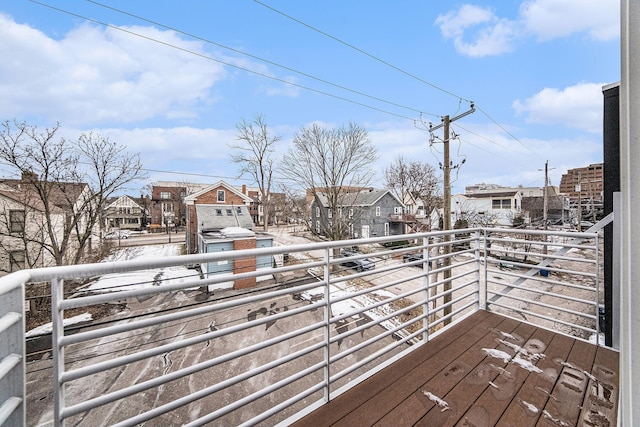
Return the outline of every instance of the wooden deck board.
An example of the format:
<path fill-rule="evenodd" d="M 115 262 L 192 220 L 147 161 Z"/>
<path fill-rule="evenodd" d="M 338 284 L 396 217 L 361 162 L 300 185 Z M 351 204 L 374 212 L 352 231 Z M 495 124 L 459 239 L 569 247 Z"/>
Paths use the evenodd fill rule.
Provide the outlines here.
<path fill-rule="evenodd" d="M 296 426 L 408 426 L 412 425 L 437 426 L 467 425 L 484 426 L 510 426 L 597 425 L 602 419 L 616 425 L 618 389 L 618 354 L 613 351 L 492 313 L 480 311 L 370 378 L 295 423 Z M 499 355 L 507 355 L 508 361 L 500 360 Z M 523 362 L 514 363 L 516 357 Z"/>

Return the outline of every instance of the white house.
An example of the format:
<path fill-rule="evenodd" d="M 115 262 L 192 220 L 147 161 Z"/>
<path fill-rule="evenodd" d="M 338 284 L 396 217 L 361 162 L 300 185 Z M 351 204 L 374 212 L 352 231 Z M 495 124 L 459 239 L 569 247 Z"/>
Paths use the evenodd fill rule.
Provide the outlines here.
<path fill-rule="evenodd" d="M 470 226 L 480 225 L 485 226 L 494 226 L 507 227 L 513 225 L 513 219 L 522 214 L 522 192 L 515 190 L 507 192 L 461 194 L 453 195 L 451 199 L 451 222 L 452 226 L 459 220 L 467 220 Z M 438 210 L 434 209 L 430 215 L 431 227 L 432 230 L 440 229 L 440 218 L 443 214 L 443 209 Z"/>

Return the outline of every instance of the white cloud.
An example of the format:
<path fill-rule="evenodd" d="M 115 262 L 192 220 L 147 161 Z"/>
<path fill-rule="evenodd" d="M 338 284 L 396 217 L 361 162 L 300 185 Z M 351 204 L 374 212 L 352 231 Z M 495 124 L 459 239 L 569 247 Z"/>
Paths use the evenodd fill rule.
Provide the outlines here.
<path fill-rule="evenodd" d="M 10 17 L 0 14 L 0 55 L 6 60 L 0 61 L 0 90 L 3 94 L 3 101 L 0 105 L 0 116 L 11 117 L 26 115 L 44 116 L 71 124 L 103 123 L 107 121 L 132 122 L 157 117 L 191 117 L 200 104 L 211 100 L 210 90 L 215 83 L 226 76 L 222 65 L 203 58 L 110 28 L 104 29 L 84 24 L 67 33 L 62 40 L 55 40 L 28 26 L 15 23 Z M 202 43 L 182 40 L 173 31 L 162 31 L 148 27 L 125 27 L 129 31 L 205 55 Z"/>
<path fill-rule="evenodd" d="M 596 40 L 612 40 L 619 37 L 620 19 L 620 5 L 618 0 L 531 0 L 521 3 L 520 14 L 525 24 L 526 28 L 540 40 L 549 40 L 560 37 L 565 37 L 575 33 L 585 32 L 592 38 Z"/>
<path fill-rule="evenodd" d="M 457 10 L 438 16 L 435 22 L 439 27 L 444 38 L 453 39 L 455 48 L 458 52 L 471 57 L 479 57 L 502 54 L 513 50 L 517 32 L 513 22 L 505 19 L 499 19 L 491 9 L 465 4 Z M 477 31 L 470 36 L 466 33 L 473 30 Z"/>
<path fill-rule="evenodd" d="M 595 133 L 602 132 L 602 110 L 603 106 L 602 95 L 603 83 L 581 83 L 564 89 L 546 88 L 524 101 L 516 100 L 512 105 L 518 114 L 526 114 L 526 120 L 531 123 L 550 124 L 561 124 Z"/>
<path fill-rule="evenodd" d="M 499 18 L 492 9 L 465 3 L 457 9 L 439 16 L 434 23 L 440 27 L 442 36 L 446 39 L 452 39 L 457 52 L 470 57 L 480 57 L 503 54 L 514 50 L 517 42 L 525 37 L 534 36 L 541 42 L 578 33 L 586 33 L 594 40 L 609 41 L 619 37 L 619 0 L 528 0 L 521 4 L 518 16 L 513 19 Z"/>

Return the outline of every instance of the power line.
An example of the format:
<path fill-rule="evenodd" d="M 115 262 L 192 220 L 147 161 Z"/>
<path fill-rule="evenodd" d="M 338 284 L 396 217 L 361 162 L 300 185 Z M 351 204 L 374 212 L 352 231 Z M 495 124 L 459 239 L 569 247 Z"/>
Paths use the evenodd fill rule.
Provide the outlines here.
<path fill-rule="evenodd" d="M 518 138 L 515 136 L 510 132 L 494 119 L 480 107 L 477 107 L 478 110 L 488 118 L 508 135 L 519 143 L 526 149 L 531 153 L 540 159 L 543 160 L 541 156 L 536 153 L 532 150 Z"/>
<path fill-rule="evenodd" d="M 344 101 L 386 114 L 409 120 L 414 120 L 414 118 L 409 117 L 357 101 L 299 84 L 287 80 L 272 76 L 237 65 L 229 63 L 195 51 L 185 48 L 138 33 L 88 17 L 35 0 L 28 0 L 33 3 L 82 19 L 119 31 L 135 36 L 187 53 L 240 70 L 265 78 L 312 92 Z M 362 95 L 371 97 L 393 105 L 401 105 L 363 94 Z M 412 111 L 421 112 L 420 110 L 410 108 Z"/>
<path fill-rule="evenodd" d="M 226 49 L 234 52 L 295 73 L 334 87 L 381 102 L 411 111 L 422 114 L 422 113 L 438 117 L 437 115 L 422 111 L 418 109 L 390 101 L 355 90 L 326 80 L 298 70 L 275 62 L 222 44 L 182 30 L 149 19 L 108 5 L 103 4 L 93 0 L 86 0 L 97 5 L 117 12 L 176 32 L 206 43 Z"/>
<path fill-rule="evenodd" d="M 323 31 L 304 22 L 281 11 L 258 0 L 254 0 L 254 2 L 310 29 L 323 35 L 365 55 L 381 63 L 414 79 L 430 86 L 435 89 L 461 100 L 471 103 L 473 102 L 454 93 L 421 78 L 384 60 L 337 37 Z M 538 158 L 542 159 L 538 154 L 534 152 L 524 143 L 501 125 L 480 107 L 476 105 L 477 109 L 498 126 L 506 133 Z"/>
<path fill-rule="evenodd" d="M 321 34 L 338 42 L 371 58 L 422 83 L 426 84 L 433 88 L 458 99 L 468 102 L 472 101 L 463 98 L 443 88 L 425 80 L 386 61 L 366 51 L 355 46 L 317 28 L 312 26 L 281 11 L 258 0 L 254 0 L 254 2 L 281 15 L 306 27 Z M 434 116 L 441 117 L 441 116 L 433 114 Z"/>

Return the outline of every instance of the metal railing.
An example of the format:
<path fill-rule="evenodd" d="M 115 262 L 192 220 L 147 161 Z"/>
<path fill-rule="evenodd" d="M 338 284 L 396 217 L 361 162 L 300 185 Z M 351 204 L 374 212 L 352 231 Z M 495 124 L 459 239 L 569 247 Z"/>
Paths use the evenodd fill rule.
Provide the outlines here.
<path fill-rule="evenodd" d="M 498 229 L 469 229 L 450 232 L 453 242 L 446 243 L 443 232 L 287 246 L 196 255 L 30 270 L 0 278 L 1 312 L 0 330 L 21 346 L 24 342 L 23 310 L 24 286 L 41 282 L 50 283 L 52 299 L 52 355 L 48 367 L 35 369 L 26 376 L 52 376 L 54 425 L 135 425 L 151 420 L 156 424 L 221 425 L 289 424 L 448 329 L 453 324 L 480 309 L 487 309 L 586 339 L 598 335 L 599 271 L 598 234 L 528 232 Z M 3 398 L 1 413 L 19 420 L 25 418 L 24 348 L 16 347 L 7 357 L 7 367 L 0 363 L 0 373 L 18 386 Z M 248 265 L 241 260 L 267 257 L 279 260 L 274 268 L 209 275 L 187 268 L 206 263 Z M 65 314 L 85 310 L 102 312 L 118 304 L 118 311 L 72 330 L 64 325 Z M 256 288 L 236 290 L 218 288 L 246 278 L 258 281 Z M 109 292 L 97 291 L 93 285 L 106 277 L 118 282 Z M 128 275 L 144 270 L 154 280 L 127 279 Z M 357 245 L 359 254 L 341 258 L 340 251 Z M 43 424 L 42 418 L 27 411 L 27 424 Z M 3 295 L 16 294 L 12 303 Z"/>

